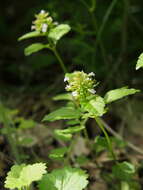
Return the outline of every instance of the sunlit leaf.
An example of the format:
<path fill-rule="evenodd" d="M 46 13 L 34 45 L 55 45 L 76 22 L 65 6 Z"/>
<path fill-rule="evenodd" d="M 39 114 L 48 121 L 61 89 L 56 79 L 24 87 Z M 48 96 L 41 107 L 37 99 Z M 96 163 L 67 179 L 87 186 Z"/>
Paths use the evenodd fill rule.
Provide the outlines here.
<path fill-rule="evenodd" d="M 46 48 L 50 47 L 46 44 L 47 45 L 40 43 L 35 43 L 33 44 L 32 44 L 26 48 L 25 48 L 24 52 L 26 56 L 31 55 L 31 54 L 39 51 L 45 48 Z"/>
<path fill-rule="evenodd" d="M 65 94 L 60 94 L 56 96 L 53 97 L 53 100 L 57 101 L 60 100 L 72 100 L 72 96 L 71 93 L 63 93 Z"/>
<path fill-rule="evenodd" d="M 124 87 L 117 89 L 108 91 L 105 95 L 104 98 L 104 99 L 106 103 L 107 104 L 122 98 L 126 96 L 134 94 L 138 92 L 140 92 L 140 90 L 135 89 L 131 88 L 133 89 L 128 89 L 128 87 Z"/>
<path fill-rule="evenodd" d="M 47 174 L 42 178 L 42 179 L 39 184 L 39 189 L 42 190 L 76 190 L 80 190 L 84 189 L 87 185 L 88 184 L 87 177 L 88 177 L 84 170 L 74 168 L 66 167 L 61 169 L 56 169 L 51 172 L 53 173 Z"/>
<path fill-rule="evenodd" d="M 55 43 L 66 34 L 70 31 L 70 26 L 66 24 L 61 24 L 57 26 L 49 31 L 48 37 L 54 41 Z"/>
<path fill-rule="evenodd" d="M 76 119 L 80 117 L 80 113 L 79 110 L 75 109 L 71 107 L 63 107 L 59 109 L 53 112 L 52 112 L 44 117 L 43 121 L 52 121 L 64 119 Z"/>
<path fill-rule="evenodd" d="M 50 152 L 49 157 L 52 159 L 59 159 L 63 158 L 66 153 L 68 150 L 68 148 L 66 147 L 61 147 L 63 148 L 58 148 L 54 149 Z"/>
<path fill-rule="evenodd" d="M 44 163 L 35 163 L 37 164 L 29 165 L 22 164 L 20 165 L 16 165 L 12 166 L 12 167 L 6 178 L 5 183 L 5 187 L 7 188 L 14 189 L 16 188 L 21 189 L 22 187 L 26 187 L 28 186 L 34 181 L 40 180 L 42 177 L 42 175 L 46 173 L 46 167 Z"/>
<path fill-rule="evenodd" d="M 43 34 L 37 31 L 32 31 L 34 32 L 30 32 L 25 34 L 19 38 L 18 37 L 18 41 L 20 41 L 26 39 L 32 38 L 36 37 L 43 36 Z"/>
<path fill-rule="evenodd" d="M 102 97 L 98 96 L 96 96 L 96 97 L 85 104 L 84 107 L 85 111 L 88 111 L 91 116 L 101 116 L 106 112 L 105 107 L 104 99 Z"/>
<path fill-rule="evenodd" d="M 143 54 L 142 52 L 137 61 L 136 67 L 136 70 L 141 69 L 139 68 L 143 67 Z"/>

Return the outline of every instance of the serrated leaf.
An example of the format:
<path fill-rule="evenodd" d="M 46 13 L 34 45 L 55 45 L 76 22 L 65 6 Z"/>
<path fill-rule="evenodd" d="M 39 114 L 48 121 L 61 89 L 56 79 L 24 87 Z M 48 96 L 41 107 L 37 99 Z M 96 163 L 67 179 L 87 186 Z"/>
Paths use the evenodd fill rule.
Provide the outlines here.
<path fill-rule="evenodd" d="M 87 179 L 88 175 L 83 170 L 74 168 L 66 167 L 65 168 L 53 170 L 51 174 L 47 174 L 44 176 L 39 184 L 39 189 L 42 190 L 74 190 L 80 190 L 84 189 L 87 185 L 88 183 Z"/>
<path fill-rule="evenodd" d="M 16 188 L 21 189 L 22 187 L 26 187 L 28 186 L 34 181 L 40 180 L 42 177 L 42 175 L 46 173 L 46 167 L 44 163 L 35 163 L 37 164 L 29 165 L 22 164 L 20 165 L 16 165 L 12 166 L 12 167 L 6 178 L 5 185 L 6 188 L 14 189 Z"/>
<path fill-rule="evenodd" d="M 124 181 L 131 180 L 132 177 L 135 172 L 135 168 L 134 165 L 133 165 L 130 163 L 125 161 L 121 163 L 117 163 L 117 164 L 113 166 L 112 171 L 115 177 L 119 179 Z"/>
<path fill-rule="evenodd" d="M 37 31 L 32 31 L 34 32 L 30 32 L 25 34 L 19 38 L 18 37 L 18 41 L 20 41 L 26 39 L 32 38 L 36 37 L 43 36 L 43 34 Z"/>
<path fill-rule="evenodd" d="M 76 119 L 80 117 L 80 111 L 71 107 L 63 107 L 59 109 L 53 112 L 52 112 L 44 117 L 43 121 L 52 121 L 64 119 Z"/>
<path fill-rule="evenodd" d="M 53 100 L 57 101 L 60 100 L 72 100 L 72 98 L 71 93 L 63 93 L 65 94 L 60 94 L 54 97 L 53 96 Z"/>
<path fill-rule="evenodd" d="M 25 186 L 29 186 L 32 182 L 37 181 L 41 179 L 44 173 L 45 175 L 46 171 L 46 165 L 43 163 L 35 163 L 37 164 L 29 165 L 28 165 L 22 169 L 21 173 L 20 178 L 23 179 L 23 184 L 24 182 Z"/>
<path fill-rule="evenodd" d="M 136 67 L 136 70 L 141 69 L 139 68 L 143 67 L 143 54 L 142 52 L 137 61 Z"/>
<path fill-rule="evenodd" d="M 10 171 L 8 173 L 6 178 L 4 187 L 6 188 L 13 189 L 17 188 L 20 189 L 23 185 L 22 179 L 20 177 L 21 172 L 24 167 L 27 165 L 24 164 L 20 164 L 22 165 L 16 165 L 12 166 Z"/>
<path fill-rule="evenodd" d="M 84 107 L 85 111 L 88 111 L 91 116 L 101 116 L 106 112 L 105 107 L 104 99 L 102 97 L 98 96 L 95 97 L 95 98 L 86 103 L 85 103 Z"/>
<path fill-rule="evenodd" d="M 24 52 L 26 56 L 31 55 L 31 54 L 39 51 L 45 48 L 49 48 L 50 47 L 46 44 L 47 45 L 40 43 L 35 43 L 31 45 L 26 48 L 25 48 Z"/>
<path fill-rule="evenodd" d="M 66 34 L 71 30 L 69 29 L 71 29 L 69 25 L 65 24 L 61 24 L 57 26 L 49 31 L 48 37 L 54 41 L 55 43 L 60 39 Z"/>
<path fill-rule="evenodd" d="M 63 158 L 66 153 L 68 150 L 68 148 L 66 147 L 61 147 L 63 148 L 58 148 L 54 149 L 50 152 L 49 157 L 52 159 L 59 159 Z"/>
<path fill-rule="evenodd" d="M 128 87 L 123 87 L 121 88 L 109 91 L 105 94 L 104 99 L 106 104 L 110 103 L 117 100 L 129 95 L 135 94 L 136 93 L 141 91 L 136 89 L 131 88 L 133 89 L 128 89 Z"/>

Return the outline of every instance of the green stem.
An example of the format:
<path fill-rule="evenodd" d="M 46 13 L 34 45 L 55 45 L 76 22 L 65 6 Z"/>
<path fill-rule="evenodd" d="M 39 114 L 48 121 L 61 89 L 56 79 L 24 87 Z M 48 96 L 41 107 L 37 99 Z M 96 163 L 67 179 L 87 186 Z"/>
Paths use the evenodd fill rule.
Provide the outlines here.
<path fill-rule="evenodd" d="M 67 68 L 66 68 L 64 63 L 56 49 L 57 48 L 52 48 L 52 50 L 56 57 L 59 62 L 60 65 L 64 73 L 67 73 Z"/>
<path fill-rule="evenodd" d="M 116 156 L 113 150 L 112 144 L 108 135 L 108 134 L 104 128 L 104 127 L 101 122 L 99 117 L 95 117 L 95 119 L 99 127 L 102 131 L 104 134 L 108 144 L 109 149 L 114 160 L 116 160 Z"/>

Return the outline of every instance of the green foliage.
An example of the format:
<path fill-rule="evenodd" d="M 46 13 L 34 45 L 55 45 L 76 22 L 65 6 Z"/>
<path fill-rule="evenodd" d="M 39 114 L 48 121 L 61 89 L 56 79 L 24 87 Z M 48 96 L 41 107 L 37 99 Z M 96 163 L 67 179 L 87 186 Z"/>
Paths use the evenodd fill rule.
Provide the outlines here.
<path fill-rule="evenodd" d="M 88 111 L 90 117 L 101 116 L 106 112 L 105 108 L 105 104 L 104 99 L 100 96 L 95 96 L 93 99 L 89 100 L 90 101 L 81 105 L 83 105 L 83 109 L 86 111 Z"/>
<path fill-rule="evenodd" d="M 136 66 L 136 70 L 141 69 L 139 68 L 143 67 L 143 53 L 139 56 Z"/>
<path fill-rule="evenodd" d="M 132 179 L 134 172 L 135 174 L 135 169 L 134 165 L 133 165 L 130 163 L 125 161 L 121 163 L 117 163 L 117 164 L 113 166 L 112 171 L 114 176 L 119 179 L 125 181 L 131 180 L 131 177 Z"/>
<path fill-rule="evenodd" d="M 56 44 L 58 40 L 59 40 L 66 34 L 70 31 L 70 26 L 66 24 L 61 24 L 59 25 L 54 28 L 50 30 L 48 35 L 49 39 L 50 39 Z"/>
<path fill-rule="evenodd" d="M 80 117 L 80 115 L 81 115 L 79 110 L 77 109 L 75 109 L 71 107 L 63 107 L 59 109 L 53 112 L 52 112 L 44 117 L 43 121 L 52 121 L 64 119 L 76 119 Z"/>
<path fill-rule="evenodd" d="M 53 97 L 53 100 L 57 101 L 60 100 L 72 100 L 72 97 L 70 93 L 63 93 L 65 94 L 60 94 Z"/>
<path fill-rule="evenodd" d="M 83 126 L 76 126 L 70 127 L 66 129 L 60 130 L 56 129 L 58 130 L 55 130 L 55 133 L 56 137 L 62 140 L 70 140 L 72 138 L 72 134 L 79 132 L 84 129 L 85 129 L 85 128 L 84 124 Z"/>
<path fill-rule="evenodd" d="M 44 163 L 35 163 L 37 164 L 29 165 L 22 164 L 20 165 L 16 165 L 12 166 L 11 170 L 8 173 L 5 182 L 5 187 L 11 189 L 17 188 L 19 190 L 23 187 L 29 187 L 32 182 L 37 181 L 41 179 L 44 173 L 45 175 L 46 171 L 46 167 Z"/>
<path fill-rule="evenodd" d="M 107 104 L 122 98 L 126 96 L 134 94 L 138 92 L 140 92 L 140 90 L 138 90 L 131 88 L 133 89 L 128 89 L 128 87 L 124 87 L 117 89 L 108 91 L 105 95 L 104 98 L 104 99 L 106 103 Z"/>
<path fill-rule="evenodd" d="M 41 34 L 41 33 L 37 31 L 35 31 L 27 33 L 19 38 L 18 37 L 18 41 L 25 40 L 26 39 L 38 37 L 43 36 L 43 34 Z"/>
<path fill-rule="evenodd" d="M 68 150 L 68 148 L 66 147 L 61 147 L 63 148 L 58 148 L 54 149 L 50 152 L 49 157 L 52 159 L 58 159 L 58 160 L 64 157 L 64 156 Z"/>
<path fill-rule="evenodd" d="M 39 190 L 74 190 L 80 190 L 84 189 L 87 185 L 88 183 L 87 179 L 88 175 L 83 171 L 84 170 L 78 169 L 67 167 L 60 169 L 56 169 L 51 172 L 50 174 L 46 174 L 42 179 L 39 184 Z"/>
<path fill-rule="evenodd" d="M 47 45 L 45 45 L 41 43 L 36 43 L 32 44 L 26 48 L 25 49 L 24 53 L 25 53 L 26 56 L 31 55 L 31 54 L 39 51 L 45 48 L 49 48 L 49 46 Z"/>

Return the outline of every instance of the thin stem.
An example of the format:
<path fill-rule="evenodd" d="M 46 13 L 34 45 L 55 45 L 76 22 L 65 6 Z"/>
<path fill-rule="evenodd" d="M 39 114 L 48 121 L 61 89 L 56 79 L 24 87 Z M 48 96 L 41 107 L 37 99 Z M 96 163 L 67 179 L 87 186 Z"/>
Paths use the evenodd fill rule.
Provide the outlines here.
<path fill-rule="evenodd" d="M 88 119 L 87 117 L 85 120 L 84 118 L 84 120 L 80 122 L 80 126 L 84 126 L 85 127 L 83 131 L 86 141 L 89 147 L 92 145 L 90 145 L 90 141 L 86 127 L 86 123 Z"/>
<path fill-rule="evenodd" d="M 67 73 L 67 68 L 66 68 L 64 63 L 61 57 L 56 49 L 57 48 L 52 48 L 52 50 L 56 57 L 59 62 L 60 65 L 64 73 Z"/>
<path fill-rule="evenodd" d="M 95 117 L 95 119 L 99 127 L 102 131 L 104 134 L 108 144 L 109 149 L 114 160 L 116 160 L 116 156 L 113 150 L 112 144 L 108 135 L 108 134 L 104 128 L 104 127 L 100 121 L 101 120 L 97 117 Z"/>

